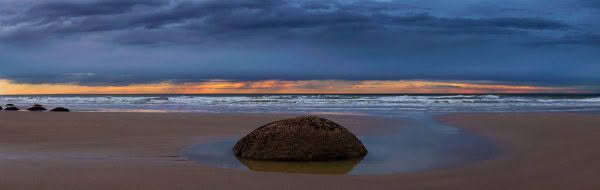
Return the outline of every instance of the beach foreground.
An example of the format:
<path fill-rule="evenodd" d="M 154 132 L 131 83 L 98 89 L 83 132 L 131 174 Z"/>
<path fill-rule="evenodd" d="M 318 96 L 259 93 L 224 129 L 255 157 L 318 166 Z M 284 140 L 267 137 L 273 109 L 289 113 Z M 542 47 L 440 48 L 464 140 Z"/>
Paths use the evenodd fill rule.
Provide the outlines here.
<path fill-rule="evenodd" d="M 326 175 L 253 172 L 230 169 L 221 169 L 196 163 L 180 156 L 178 151 L 185 146 L 213 139 L 244 135 L 259 126 L 272 121 L 285 118 L 291 115 L 252 114 L 148 113 L 18 113 L 0 112 L 0 189 L 368 189 L 569 189 L 600 189 L 600 181 L 596 180 L 600 172 L 600 114 L 578 113 L 506 113 L 456 114 L 440 116 L 439 120 L 482 136 L 502 146 L 503 154 L 495 159 L 466 165 L 462 167 L 423 172 L 386 175 Z M 387 126 L 396 120 L 358 116 L 329 115 L 328 117 L 360 134 L 383 132 L 390 129 L 371 130 L 372 126 Z"/>

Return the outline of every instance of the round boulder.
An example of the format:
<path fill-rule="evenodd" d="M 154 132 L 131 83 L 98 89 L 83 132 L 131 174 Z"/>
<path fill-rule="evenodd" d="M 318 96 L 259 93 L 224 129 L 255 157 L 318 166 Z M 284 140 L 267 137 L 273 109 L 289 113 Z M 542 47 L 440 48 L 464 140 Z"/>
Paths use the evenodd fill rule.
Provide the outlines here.
<path fill-rule="evenodd" d="M 46 111 L 47 109 L 41 106 L 35 106 L 34 104 L 34 106 L 27 109 L 29 111 Z"/>
<path fill-rule="evenodd" d="M 237 157 L 245 159 L 283 161 L 323 161 L 344 160 L 364 157 L 368 152 L 360 140 L 348 130 L 342 126 L 330 120 L 313 116 L 300 117 L 282 120 L 273 122 L 260 127 L 241 139 L 233 148 L 234 153 Z"/>
<path fill-rule="evenodd" d="M 70 112 L 70 110 L 66 108 L 62 107 L 57 107 L 49 111 L 54 112 Z"/>
<path fill-rule="evenodd" d="M 20 109 L 16 107 L 12 106 L 11 107 L 7 107 L 3 110 L 8 111 L 19 111 Z"/>

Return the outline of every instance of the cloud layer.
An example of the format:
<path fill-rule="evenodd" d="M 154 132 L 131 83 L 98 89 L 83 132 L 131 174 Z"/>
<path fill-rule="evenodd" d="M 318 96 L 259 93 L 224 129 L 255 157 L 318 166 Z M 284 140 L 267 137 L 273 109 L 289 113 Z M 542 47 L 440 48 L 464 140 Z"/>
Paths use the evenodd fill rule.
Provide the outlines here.
<path fill-rule="evenodd" d="M 596 22 L 600 14 L 600 4 L 590 0 L 546 1 L 538 0 L 480 1 L 476 3 L 468 1 L 326 0 L 52 0 L 43 1 L 22 0 L 0 0 L 0 77 L 19 83 L 72 83 L 86 85 L 122 85 L 167 82 L 175 83 L 196 82 L 218 79 L 234 81 L 279 80 L 470 80 L 542 85 L 593 85 L 599 83 L 600 59 L 600 25 Z"/>
<path fill-rule="evenodd" d="M 554 87 L 543 87 L 516 85 L 481 84 L 458 82 L 411 81 L 300 81 L 250 81 L 240 82 L 218 81 L 211 81 L 191 83 L 178 83 L 139 84 L 120 86 L 85 86 L 58 84 L 12 84 L 8 81 L 0 80 L 0 94 L 17 94 L 21 95 L 26 94 L 249 94 L 266 94 L 270 93 L 289 94 L 313 93 L 320 94 L 361 94 L 390 93 L 433 94 L 431 93 L 444 94 L 454 93 L 467 94 L 496 93 L 589 93 L 589 91 L 576 88 Z"/>

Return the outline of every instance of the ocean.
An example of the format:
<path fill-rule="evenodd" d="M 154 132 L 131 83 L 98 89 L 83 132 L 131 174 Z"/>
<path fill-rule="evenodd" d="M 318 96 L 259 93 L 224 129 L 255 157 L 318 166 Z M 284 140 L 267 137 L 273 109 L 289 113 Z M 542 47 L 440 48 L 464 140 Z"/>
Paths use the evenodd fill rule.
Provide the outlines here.
<path fill-rule="evenodd" d="M 600 111 L 600 95 L 438 95 L 427 94 L 423 95 L 39 95 L 17 96 L 0 96 L 0 104 L 14 104 L 23 108 L 36 104 L 41 104 L 50 108 L 59 106 L 69 108 L 74 111 L 85 112 L 206 112 L 223 113 L 227 112 L 246 113 L 297 113 L 362 114 L 383 115 L 387 116 L 404 115 L 408 113 L 441 113 L 464 112 L 553 112 Z"/>

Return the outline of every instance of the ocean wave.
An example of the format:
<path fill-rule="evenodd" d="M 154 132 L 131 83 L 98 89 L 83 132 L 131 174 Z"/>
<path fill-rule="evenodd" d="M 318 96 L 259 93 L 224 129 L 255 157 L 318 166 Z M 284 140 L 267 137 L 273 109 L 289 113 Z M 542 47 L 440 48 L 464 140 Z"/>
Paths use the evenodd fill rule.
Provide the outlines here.
<path fill-rule="evenodd" d="M 600 102 L 600 97 L 595 97 L 597 98 L 587 98 L 581 99 L 578 101 L 583 102 Z"/>
<path fill-rule="evenodd" d="M 237 111 L 259 111 L 273 112 L 295 110 L 308 110 L 312 109 L 325 110 L 372 110 L 386 112 L 418 110 L 427 111 L 443 111 L 447 112 L 460 111 L 500 111 L 523 110 L 589 110 L 600 109 L 600 96 L 542 96 L 498 95 L 358 95 L 229 95 L 208 95 L 204 96 L 196 95 L 128 95 L 94 96 L 90 95 L 80 96 L 0 96 L 0 104 L 6 104 L 10 103 L 24 107 L 36 104 L 71 107 L 75 110 L 120 110 L 124 109 L 139 110 L 160 110 L 183 111 L 214 110 L 226 111 L 230 110 Z"/>

